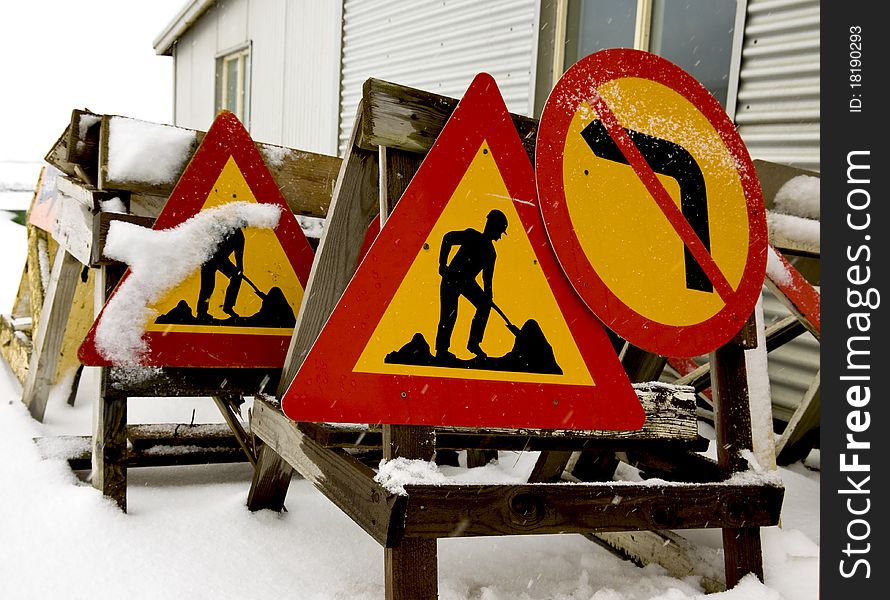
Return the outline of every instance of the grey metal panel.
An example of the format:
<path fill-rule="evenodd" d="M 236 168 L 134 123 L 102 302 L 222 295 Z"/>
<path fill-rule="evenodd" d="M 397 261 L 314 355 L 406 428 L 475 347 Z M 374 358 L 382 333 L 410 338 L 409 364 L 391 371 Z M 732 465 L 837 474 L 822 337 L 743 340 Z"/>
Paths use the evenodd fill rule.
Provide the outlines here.
<path fill-rule="evenodd" d="M 792 341 L 768 353 L 768 370 L 770 378 L 770 388 L 775 417 L 787 421 L 797 407 L 819 369 L 820 363 L 820 343 L 807 331 Z M 763 301 L 764 321 L 767 326 L 789 315 L 789 312 L 771 292 L 764 287 Z"/>
<path fill-rule="evenodd" d="M 214 6 L 208 10 L 183 36 L 177 43 L 177 53 L 184 59 L 177 66 L 176 99 L 176 125 L 207 131 L 214 117 L 216 35 L 216 10 Z M 189 73 L 185 79 L 179 79 L 179 72 Z"/>
<path fill-rule="evenodd" d="M 250 124 L 250 133 L 255 140 L 274 144 L 282 144 L 282 123 L 284 108 L 284 52 L 286 33 L 286 15 L 288 0 L 265 0 L 250 2 L 248 15 L 249 29 L 248 37 L 251 41 Z"/>
<path fill-rule="evenodd" d="M 287 146 L 325 154 L 336 154 L 336 136 L 338 125 L 340 40 L 341 30 L 339 2 L 319 2 L 315 0 L 288 0 L 285 18 L 286 26 L 285 44 L 282 50 L 284 88 L 280 143 Z"/>
<path fill-rule="evenodd" d="M 819 171 L 820 81 L 820 8 L 818 0 L 749 0 L 748 4 L 735 121 L 752 157 L 790 165 L 815 171 Z"/>
<path fill-rule="evenodd" d="M 344 0 L 340 95 L 340 149 L 350 134 L 363 82 L 370 76 L 453 97 L 461 97 L 474 76 L 480 72 L 488 72 L 495 78 L 510 111 L 520 114 L 531 114 L 533 110 L 533 77 L 537 47 L 537 26 L 538 2 L 534 0 L 490 0 L 484 3 L 471 0 L 418 1 L 407 4 L 398 0 Z"/>
<path fill-rule="evenodd" d="M 223 51 L 235 47 L 248 41 L 248 8 L 249 0 L 220 0 L 216 3 L 217 25 L 217 52 Z"/>

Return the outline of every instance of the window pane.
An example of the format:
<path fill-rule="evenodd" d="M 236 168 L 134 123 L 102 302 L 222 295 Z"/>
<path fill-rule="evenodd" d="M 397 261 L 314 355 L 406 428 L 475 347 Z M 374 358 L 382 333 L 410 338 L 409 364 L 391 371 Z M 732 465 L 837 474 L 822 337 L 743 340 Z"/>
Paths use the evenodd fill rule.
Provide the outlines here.
<path fill-rule="evenodd" d="M 634 47 L 634 35 L 637 0 L 581 0 L 570 2 L 569 8 L 565 65 L 566 69 L 582 58 L 599 50 L 619 47 L 630 48 Z"/>
<path fill-rule="evenodd" d="M 726 102 L 736 11 L 736 0 L 654 0 L 650 44 L 650 51 L 673 62 L 688 72 L 700 82 L 725 106 Z"/>
<path fill-rule="evenodd" d="M 225 64 L 226 74 L 224 98 L 223 103 L 223 107 L 237 115 L 238 113 L 238 71 L 239 61 L 236 57 L 232 59 L 226 59 Z"/>

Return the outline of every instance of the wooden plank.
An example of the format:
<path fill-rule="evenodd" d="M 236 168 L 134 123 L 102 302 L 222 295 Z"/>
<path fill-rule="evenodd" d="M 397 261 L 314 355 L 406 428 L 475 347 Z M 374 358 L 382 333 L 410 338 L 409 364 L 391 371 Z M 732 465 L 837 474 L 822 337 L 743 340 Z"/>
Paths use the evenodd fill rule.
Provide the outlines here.
<path fill-rule="evenodd" d="M 229 369 L 218 369 L 178 368 L 148 369 L 135 378 L 131 369 L 113 367 L 109 369 L 109 382 L 113 388 L 132 397 L 211 396 L 223 393 L 236 393 L 247 396 L 265 392 L 276 387 L 280 376 L 280 369 L 249 368 Z"/>
<path fill-rule="evenodd" d="M 379 212 L 378 185 L 378 153 L 361 149 L 355 146 L 355 138 L 361 127 L 361 101 L 352 136 L 337 180 L 324 231 L 316 253 L 287 355 L 278 395 L 282 395 L 295 375 L 354 273 L 365 233 L 371 221 Z"/>
<path fill-rule="evenodd" d="M 408 498 L 408 508 L 405 515 L 405 536 L 428 537 L 510 535 L 702 528 L 714 527 L 751 528 L 776 525 L 779 520 L 784 490 L 780 484 L 762 485 L 730 482 L 643 484 L 628 482 L 582 483 L 578 484 L 544 483 L 521 485 L 446 484 L 442 485 L 404 485 Z"/>
<path fill-rule="evenodd" d="M 272 408 L 269 400 L 257 397 L 254 401 L 251 425 L 252 431 L 273 451 L 285 460 L 341 509 L 381 545 L 388 546 L 396 544 L 401 536 L 401 516 L 407 498 L 393 494 L 374 481 L 374 471 L 343 451 L 325 449 L 301 432 L 295 423 L 278 410 Z"/>
<path fill-rule="evenodd" d="M 0 353 L 21 385 L 27 380 L 30 356 L 32 348 L 30 336 L 19 329 L 7 315 L 0 315 Z"/>
<path fill-rule="evenodd" d="M 257 449 L 257 462 L 248 495 L 247 508 L 251 511 L 262 510 L 266 509 L 281 512 L 284 508 L 284 504 L 290 481 L 294 473 L 293 467 L 289 464 L 278 454 L 260 440 L 256 440 L 255 445 Z"/>
<path fill-rule="evenodd" d="M 632 383 L 637 383 L 649 381 L 658 381 L 667 362 L 667 358 L 647 351 L 640 348 L 629 343 L 625 343 L 624 347 L 619 357 L 628 377 Z"/>
<path fill-rule="evenodd" d="M 27 228 L 27 240 L 28 246 L 26 267 L 29 284 L 29 306 L 33 324 L 39 323 L 41 310 L 43 306 L 46 292 L 44 281 L 48 282 L 51 275 L 51 268 L 53 259 L 52 250 L 57 245 L 51 241 L 47 233 L 41 229 L 29 224 Z"/>
<path fill-rule="evenodd" d="M 459 100 L 374 78 L 365 81 L 363 91 L 363 116 L 360 134 L 356 141 L 360 148 L 376 151 L 379 146 L 423 154 L 429 151 L 457 104 Z M 537 126 L 537 121 L 529 117 L 511 114 L 523 144 L 533 163 Z"/>
<path fill-rule="evenodd" d="M 101 115 L 85 110 L 76 109 L 72 111 L 70 126 L 68 127 L 67 161 L 80 168 L 79 175 L 84 179 L 85 183 L 95 184 L 98 180 L 98 164 L 99 142 L 101 123 Z"/>
<path fill-rule="evenodd" d="M 745 452 L 753 452 L 750 405 L 744 349 L 741 345 L 731 342 L 710 354 L 715 405 L 715 425 L 718 460 L 720 467 L 730 472 L 742 472 L 748 470 L 749 466 L 745 458 Z M 733 588 L 746 574 L 753 573 L 762 581 L 763 577 L 762 551 L 758 525 L 752 522 L 743 522 L 736 525 L 722 524 L 727 588 Z"/>
<path fill-rule="evenodd" d="M 45 161 L 69 176 L 76 176 L 74 164 L 68 161 L 68 145 L 70 138 L 70 121 L 65 129 L 44 157 Z"/>
<path fill-rule="evenodd" d="M 138 121 L 115 115 L 103 115 L 100 135 L 99 156 L 99 189 L 119 190 L 164 197 L 168 197 L 206 132 L 167 125 Z M 326 215 L 342 160 L 336 157 L 308 152 L 276 145 L 256 142 L 257 146 L 288 205 L 295 214 L 319 217 Z M 166 182 L 153 182 L 136 178 L 129 180 L 114 177 L 116 157 L 109 155 L 108 146 L 110 131 L 116 121 L 137 123 L 149 132 L 153 129 L 159 131 L 180 129 L 185 132 L 194 132 L 195 142 Z M 147 148 L 149 154 L 157 149 Z"/>
<path fill-rule="evenodd" d="M 93 212 L 83 204 L 58 191 L 56 209 L 56 220 L 53 226 L 52 237 L 56 242 L 83 265 L 89 266 L 92 254 L 93 232 Z"/>
<path fill-rule="evenodd" d="M 414 537 L 406 536 L 401 538 L 397 544 L 386 545 L 384 549 L 385 584 L 385 599 L 390 600 L 434 600 L 438 598 L 437 563 L 437 541 L 433 539 L 421 539 Z M 383 447 L 384 459 L 391 460 L 398 458 L 414 459 L 432 461 L 435 451 L 435 435 L 431 427 L 401 425 L 397 426 L 385 425 L 383 429 Z"/>
<path fill-rule="evenodd" d="M 70 310 L 80 272 L 80 265 L 74 257 L 65 251 L 60 249 L 56 256 L 47 292 L 45 305 L 40 314 L 40 319 L 32 336 L 33 346 L 29 363 L 28 375 L 23 386 L 22 400 L 28 408 L 31 415 L 38 421 L 42 421 L 63 343 Z"/>
<path fill-rule="evenodd" d="M 765 328 L 765 340 L 767 353 L 791 341 L 806 331 L 806 328 L 795 315 L 790 315 Z"/>
<path fill-rule="evenodd" d="M 819 438 L 815 434 L 820 424 L 820 372 L 817 372 L 803 398 L 783 431 L 776 444 L 777 463 L 781 465 L 787 465 L 802 459 L 810 452 Z"/>
<path fill-rule="evenodd" d="M 648 352 L 629 343 L 625 343 L 619 358 L 631 382 L 657 381 L 666 363 L 667 358 Z M 607 450 L 600 448 L 582 450 L 571 471 L 572 475 L 582 481 L 591 478 L 595 480 L 609 479 L 612 475 L 604 470 L 617 467 L 618 462 L 614 455 L 610 456 Z M 571 456 L 561 452 L 552 457 L 546 452 L 542 452 L 529 478 L 530 482 L 557 480 L 567 466 Z M 666 432 L 665 439 L 675 439 L 673 433 Z"/>
<path fill-rule="evenodd" d="M 700 584 L 707 594 L 726 591 L 725 578 L 717 549 L 709 549 L 692 543 L 672 531 L 662 530 L 657 531 L 613 532 L 601 532 L 585 535 L 604 544 L 611 549 L 617 549 L 620 555 L 642 566 L 653 563 L 657 563 L 666 569 L 670 575 L 676 578 L 700 577 Z"/>
<path fill-rule="evenodd" d="M 646 414 L 646 420 L 642 429 L 637 431 L 513 429 L 446 427 L 436 427 L 436 448 L 441 449 L 458 449 L 471 448 L 491 450 L 578 450 L 588 447 L 622 449 L 630 447 L 659 449 L 680 448 L 707 449 L 707 439 L 703 448 L 699 447 L 703 439 L 698 435 L 695 398 L 692 388 L 661 384 L 636 386 L 636 394 Z M 300 429 L 324 447 L 361 448 L 381 448 L 381 427 L 374 425 L 330 425 L 322 423 L 300 423 Z"/>
<path fill-rule="evenodd" d="M 155 219 L 147 217 L 115 213 L 100 212 L 94 215 L 92 228 L 93 238 L 91 245 L 91 253 L 90 262 L 91 266 L 98 266 L 118 262 L 113 259 L 109 258 L 105 255 L 105 248 L 110 227 L 113 222 L 121 221 L 138 225 L 143 227 L 150 228 L 153 226 Z"/>
<path fill-rule="evenodd" d="M 256 468 L 257 462 L 253 449 L 248 441 L 248 437 L 243 426 L 240 421 L 234 413 L 232 409 L 231 401 L 232 395 L 220 396 L 222 395 L 215 395 L 211 398 L 217 406 L 249 462 Z"/>
<path fill-rule="evenodd" d="M 385 596 L 387 600 L 438 599 L 437 564 L 437 541 L 405 537 L 398 544 L 384 549 L 385 581 Z M 380 146 L 378 150 L 379 172 L 379 215 L 381 228 L 419 167 L 421 160 L 402 151 Z M 435 454 L 435 433 L 432 427 L 383 425 L 383 459 L 392 460 L 399 457 L 432 461 Z"/>
<path fill-rule="evenodd" d="M 528 478 L 528 482 L 535 482 L 552 483 L 560 480 L 565 469 L 572 455 L 572 451 L 546 451 L 541 453 Z"/>
<path fill-rule="evenodd" d="M 230 446 L 185 446 L 177 442 L 172 444 L 159 443 L 129 450 L 125 459 L 126 469 L 133 468 L 233 463 L 246 462 L 247 458 L 237 444 Z M 59 436 L 50 438 L 34 438 L 43 458 L 67 460 L 71 470 L 90 470 L 92 465 L 92 436 Z"/>
<path fill-rule="evenodd" d="M 69 198 L 77 201 L 87 207 L 93 213 L 101 211 L 101 203 L 116 198 L 120 199 L 126 206 L 129 202 L 129 192 L 100 190 L 84 182 L 68 177 L 58 177 L 56 180 L 57 191 L 63 193 Z"/>
<path fill-rule="evenodd" d="M 658 478 L 691 483 L 703 483 L 722 480 L 728 475 L 716 462 L 698 453 L 675 449 L 661 449 L 655 453 L 644 449 L 631 449 L 626 451 L 627 463 L 642 470 L 647 478 Z"/>
<path fill-rule="evenodd" d="M 112 499 L 124 513 L 127 509 L 127 395 L 113 389 L 108 382 L 108 369 L 103 367 L 101 371 L 101 392 L 95 400 L 94 411 L 91 481 L 93 487 L 101 491 L 103 495 Z"/>
<path fill-rule="evenodd" d="M 384 548 L 385 584 L 385 600 L 434 600 L 438 598 L 437 539 L 403 538 L 398 548 Z"/>

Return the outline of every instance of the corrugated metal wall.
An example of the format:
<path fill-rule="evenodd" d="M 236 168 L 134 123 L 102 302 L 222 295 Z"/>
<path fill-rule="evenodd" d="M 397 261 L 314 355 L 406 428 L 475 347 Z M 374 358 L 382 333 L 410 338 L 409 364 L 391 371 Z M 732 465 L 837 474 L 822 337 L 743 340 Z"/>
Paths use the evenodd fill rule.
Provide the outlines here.
<path fill-rule="evenodd" d="M 748 0 L 748 4 L 735 120 L 752 157 L 811 170 L 819 171 L 820 83 L 820 4 L 818 0 Z"/>
<path fill-rule="evenodd" d="M 335 154 L 339 103 L 338 88 L 340 21 L 339 2 L 318 2 L 314 0 L 224 0 L 216 3 L 185 33 L 176 46 L 176 124 L 206 131 L 214 117 L 215 81 L 215 61 L 218 54 L 246 43 L 251 42 L 251 105 L 249 123 L 251 135 L 255 140 L 327 154 Z"/>
<path fill-rule="evenodd" d="M 746 20 L 735 121 L 752 157 L 819 172 L 820 143 L 820 4 L 818 0 L 748 0 Z M 769 354 L 768 366 L 774 415 L 783 420 L 790 418 L 819 370 L 819 343 L 810 333 L 805 333 Z M 790 313 L 770 292 L 764 290 L 764 316 L 767 326 Z"/>
<path fill-rule="evenodd" d="M 485 71 L 494 76 L 511 113 L 532 114 L 539 4 L 538 0 L 490 0 L 483 2 L 472 0 L 420 0 L 409 3 L 398 0 L 344 0 L 343 16 L 340 112 L 340 144 L 342 149 L 350 134 L 363 83 L 369 76 L 449 96 L 460 98 L 476 74 Z"/>

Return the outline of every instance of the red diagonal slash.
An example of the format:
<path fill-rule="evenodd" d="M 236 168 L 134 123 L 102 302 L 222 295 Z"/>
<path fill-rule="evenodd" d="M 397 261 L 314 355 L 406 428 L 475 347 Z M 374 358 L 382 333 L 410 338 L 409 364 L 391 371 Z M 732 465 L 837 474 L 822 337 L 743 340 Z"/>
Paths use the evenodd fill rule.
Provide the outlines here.
<path fill-rule="evenodd" d="M 713 285 L 723 301 L 727 303 L 735 292 L 708 251 L 660 181 L 650 166 L 597 90 L 593 89 L 590 101 L 607 131 L 621 151 L 628 163 L 635 171 L 669 222 Z"/>

